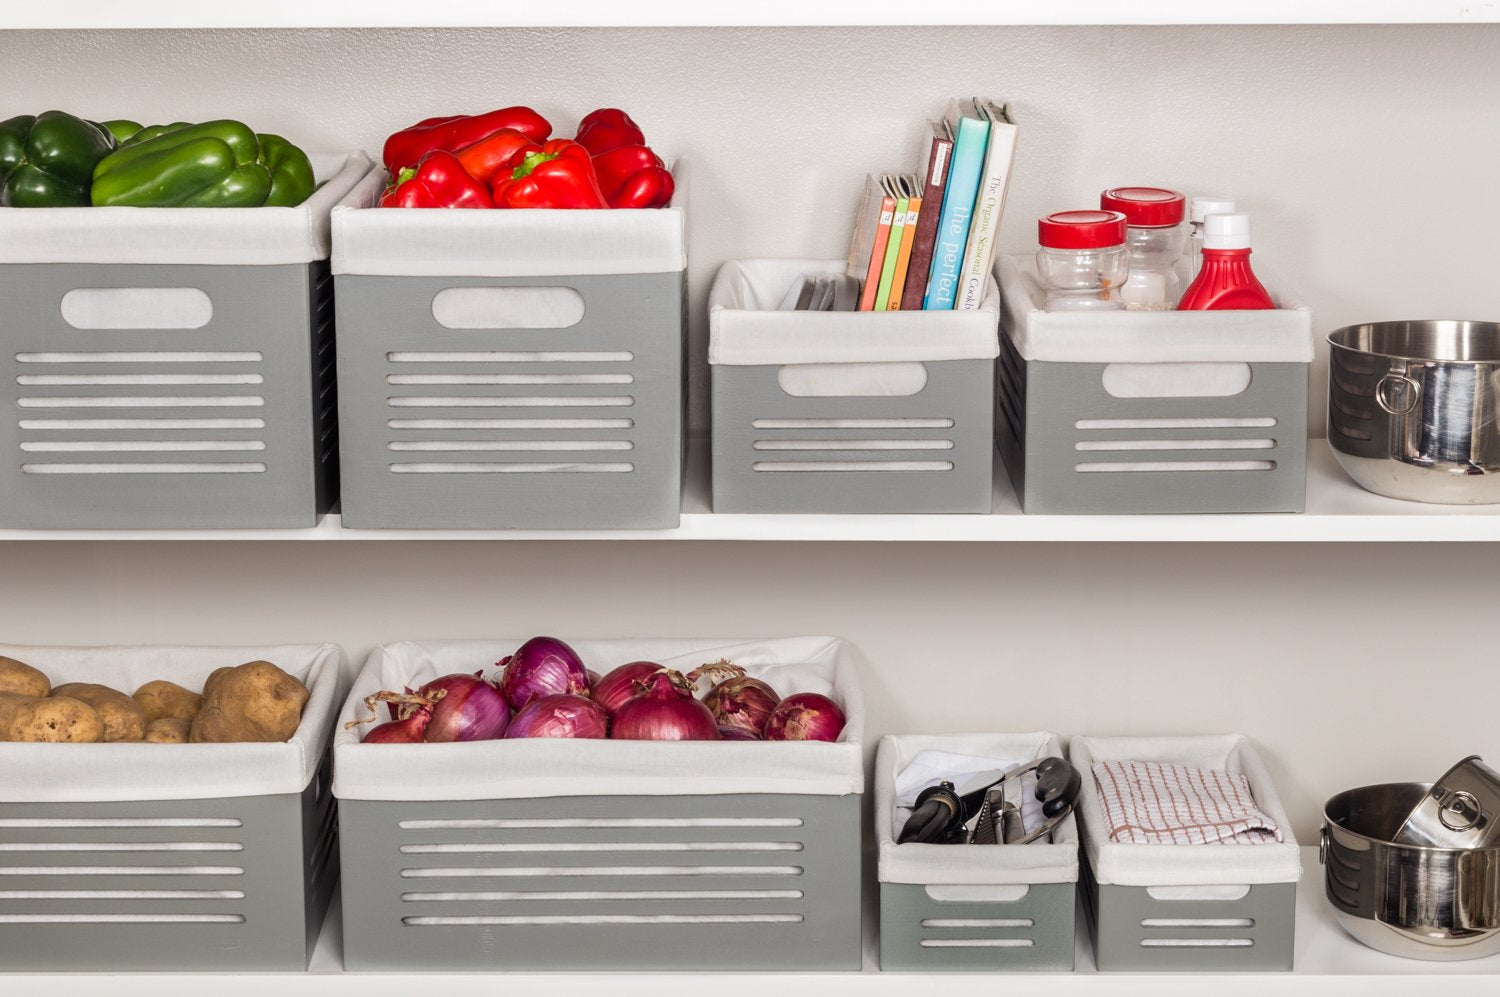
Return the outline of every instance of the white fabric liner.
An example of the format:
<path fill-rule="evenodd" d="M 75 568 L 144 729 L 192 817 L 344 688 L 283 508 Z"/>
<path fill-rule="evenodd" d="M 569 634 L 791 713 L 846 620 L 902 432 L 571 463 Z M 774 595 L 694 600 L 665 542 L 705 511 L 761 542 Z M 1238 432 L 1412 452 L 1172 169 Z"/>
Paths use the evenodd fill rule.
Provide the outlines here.
<path fill-rule="evenodd" d="M 64 744 L 0 743 L 0 801 L 56 803 L 209 799 L 301 793 L 312 780 L 329 744 L 329 725 L 342 697 L 341 651 L 333 644 L 260 646 L 105 646 L 83 647 L 0 645 L 0 655 L 25 662 L 47 674 L 54 687 L 71 681 L 103 684 L 129 695 L 149 681 L 166 678 L 197 693 L 212 670 L 267 659 L 306 684 L 311 693 L 295 736 L 286 743 L 187 744 L 173 745 L 138 743 Z"/>
<path fill-rule="evenodd" d="M 434 296 L 431 306 L 433 317 L 438 324 L 450 329 L 535 329 L 568 328 L 581 321 L 585 313 L 585 302 L 578 290 L 567 287 L 455 287 L 443 290 Z"/>
<path fill-rule="evenodd" d="M 515 739 L 443 744 L 360 744 L 366 726 L 347 731 L 343 724 L 369 716 L 362 699 L 378 691 L 415 687 L 444 674 L 482 670 L 494 676 L 494 664 L 520 646 L 526 638 L 393 643 L 376 648 L 357 677 L 335 731 L 335 794 L 342 799 L 401 801 L 469 800 L 622 795 L 665 796 L 745 794 L 798 794 L 840 796 L 864 792 L 862 747 L 864 709 L 856 674 L 858 655 L 850 644 L 836 638 L 812 636 L 762 640 L 680 639 L 567 640 L 589 668 L 602 675 L 622 663 L 646 659 L 684 672 L 724 657 L 771 684 L 779 693 L 812 692 L 830 696 L 846 713 L 846 726 L 838 742 L 669 742 L 568 739 Z"/>
<path fill-rule="evenodd" d="M 686 268 L 685 208 L 690 180 L 686 162 L 680 159 L 670 163 L 675 183 L 674 198 L 665 209 L 550 210 L 544 209 L 383 209 L 375 207 L 389 180 L 383 166 L 376 165 L 332 211 L 333 246 L 332 267 L 334 274 L 413 276 L 538 277 L 675 273 Z"/>
<path fill-rule="evenodd" d="M 1021 761 L 1052 755 L 1063 756 L 1059 738 L 1048 731 L 1020 734 L 899 735 L 881 738 L 875 762 L 875 827 L 878 843 L 878 878 L 881 882 L 926 885 L 997 885 L 1077 883 L 1079 870 L 1078 835 L 1075 818 L 1071 815 L 1060 824 L 1052 843 L 1037 842 L 1022 846 L 981 846 L 896 843 L 893 828 L 897 774 L 920 752 L 933 750 Z"/>
<path fill-rule="evenodd" d="M 1105 885 L 1163 887 L 1245 885 L 1298 882 L 1302 875 L 1301 856 L 1288 819 L 1272 781 L 1252 743 L 1241 734 L 1216 735 L 1072 737 L 1068 757 L 1084 776 L 1079 808 L 1083 846 L 1098 884 Z M 1246 775 L 1258 806 L 1283 829 L 1282 843 L 1247 846 L 1225 845 L 1150 845 L 1113 843 L 1108 840 L 1107 823 L 1092 775 L 1094 761 L 1145 760 L 1221 769 Z"/>
<path fill-rule="evenodd" d="M 1083 363 L 1168 363 L 1271 362 L 1310 363 L 1314 356 L 1311 310 L 1277 293 L 1269 272 L 1255 264 L 1280 308 L 1269 310 L 1180 311 L 1043 311 L 1044 295 L 1036 276 L 1032 257 L 1000 256 L 995 266 L 1005 307 L 1004 330 L 1024 361 Z"/>
<path fill-rule="evenodd" d="M 331 249 L 330 211 L 370 170 L 370 160 L 361 153 L 347 154 L 309 154 L 320 187 L 301 205 L 295 207 L 205 208 L 68 207 L 0 210 L 0 263 L 95 263 L 213 265 L 273 265 L 306 263 L 329 258 Z"/>
<path fill-rule="evenodd" d="M 989 282 L 981 309 L 965 311 L 823 312 L 777 311 L 788 288 L 801 273 L 843 273 L 846 261 L 811 259 L 756 259 L 726 262 L 720 269 L 709 292 L 710 336 L 708 358 L 711 365 L 748 365 L 823 364 L 990 359 L 998 355 L 999 300 L 997 286 Z"/>

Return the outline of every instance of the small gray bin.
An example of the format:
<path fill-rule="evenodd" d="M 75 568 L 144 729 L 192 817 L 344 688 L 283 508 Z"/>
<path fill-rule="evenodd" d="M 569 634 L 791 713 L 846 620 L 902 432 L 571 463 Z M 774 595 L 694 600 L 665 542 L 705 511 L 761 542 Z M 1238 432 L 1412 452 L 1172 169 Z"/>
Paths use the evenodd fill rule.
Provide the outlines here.
<path fill-rule="evenodd" d="M 339 651 L 326 646 L 278 648 L 0 648 L 0 654 L 21 658 L 61 681 L 94 681 L 132 690 L 150 677 L 167 677 L 195 689 L 214 667 L 265 657 L 305 679 L 314 692 L 293 743 L 272 745 L 0 745 L 0 835 L 0 972 L 224 972 L 305 970 L 339 876 L 338 823 L 332 789 L 331 716 L 339 695 Z M 246 795 L 204 796 L 205 785 L 232 786 L 248 773 Z M 260 791 L 301 780 L 304 788 L 297 792 Z M 93 795 L 97 800 L 58 801 L 58 797 Z M 205 754 L 232 760 L 221 767 Z"/>
<path fill-rule="evenodd" d="M 1143 737 L 1073 737 L 1069 756 L 1084 778 L 1079 811 L 1085 862 L 1083 877 L 1085 907 L 1091 923 L 1097 967 L 1104 971 L 1161 972 L 1283 971 L 1293 968 L 1297 883 L 1302 873 L 1300 853 L 1278 796 L 1252 744 L 1243 735 Z M 1282 828 L 1283 842 L 1257 845 L 1181 845 L 1125 844 L 1108 840 L 1107 824 L 1092 769 L 1096 761 L 1143 760 L 1196 766 L 1245 774 L 1258 806 Z"/>
<path fill-rule="evenodd" d="M 1025 513 L 1038 514 L 1218 513 L 1301 512 L 1305 501 L 1308 370 L 1314 354 L 1310 311 L 1300 305 L 1259 311 L 1111 311 L 1045 312 L 1033 264 L 1025 258 L 1003 257 L 996 263 L 1004 304 L 997 374 L 996 442 Z"/>
<path fill-rule="evenodd" d="M 1075 959 L 1075 915 L 1079 869 L 1077 827 L 1071 816 L 1062 822 L 1052 841 L 1019 846 L 962 846 L 895 843 L 895 777 L 920 752 L 933 751 L 995 759 L 997 768 L 1063 752 L 1057 736 L 1044 732 L 1029 734 L 962 734 L 939 736 L 887 736 L 881 740 L 876 759 L 875 825 L 879 849 L 880 963 L 884 971 L 1072 971 Z"/>
<path fill-rule="evenodd" d="M 339 355 L 343 524 L 357 528 L 673 528 L 679 523 L 684 445 L 685 169 L 675 164 L 679 194 L 669 209 L 604 211 L 430 211 L 374 208 L 386 176 L 378 167 L 334 212 L 334 265 L 342 343 Z"/>
<path fill-rule="evenodd" d="M 569 741 L 554 739 L 515 739 L 462 744 L 360 745 L 356 731 L 338 733 L 336 785 L 342 824 L 345 968 L 362 971 L 858 969 L 861 963 L 861 709 L 845 643 L 827 638 L 793 638 L 755 643 L 664 641 L 576 641 L 571 644 L 596 672 L 643 657 L 679 668 L 726 655 L 779 688 L 829 692 L 844 707 L 849 723 L 839 743 Z M 364 714 L 362 698 L 377 689 L 486 665 L 520 642 L 462 641 L 387 645 L 373 653 L 345 707 L 347 720 Z"/>
<path fill-rule="evenodd" d="M 993 379 L 998 303 L 993 286 L 981 310 L 935 312 L 787 312 L 774 310 L 799 273 L 843 271 L 841 260 L 749 260 L 728 262 L 719 272 L 710 295 L 713 509 L 721 513 L 989 513 L 993 497 Z"/>
<path fill-rule="evenodd" d="M 210 209 L 65 208 L 0 210 L 0 297 L 8 303 L 0 317 L 0 502 L 0 529 L 285 528 L 311 526 L 335 502 L 338 488 L 333 282 L 329 272 L 329 211 L 369 168 L 364 157 L 313 157 L 322 188 L 298 208 Z"/>

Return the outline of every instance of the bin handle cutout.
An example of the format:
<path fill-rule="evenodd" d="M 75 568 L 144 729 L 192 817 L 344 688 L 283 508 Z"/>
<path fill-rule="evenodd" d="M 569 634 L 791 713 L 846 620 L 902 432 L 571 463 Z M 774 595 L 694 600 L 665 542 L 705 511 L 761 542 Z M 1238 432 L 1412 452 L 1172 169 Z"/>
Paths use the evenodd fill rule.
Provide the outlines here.
<path fill-rule="evenodd" d="M 778 384 L 785 393 L 794 397 L 908 397 L 919 393 L 925 388 L 928 378 L 926 367 L 922 362 L 898 362 L 894 363 L 851 363 L 793 364 L 782 366 L 778 373 Z"/>
<path fill-rule="evenodd" d="M 586 308 L 582 295 L 574 288 L 563 286 L 480 287 L 450 287 L 438 292 L 432 300 L 431 310 L 434 320 L 443 328 L 463 330 L 503 330 L 560 329 L 575 326 L 583 319 Z"/>
<path fill-rule="evenodd" d="M 1227 397 L 1243 393 L 1251 385 L 1252 369 L 1247 363 L 1112 363 L 1105 366 L 1102 376 L 1102 387 L 1114 398 Z"/>
<path fill-rule="evenodd" d="M 203 290 L 186 287 L 114 287 L 110 288 L 74 288 L 63 295 L 60 302 L 61 318 L 72 327 L 79 330 L 193 330 L 205 327 L 213 317 L 213 302 Z"/>

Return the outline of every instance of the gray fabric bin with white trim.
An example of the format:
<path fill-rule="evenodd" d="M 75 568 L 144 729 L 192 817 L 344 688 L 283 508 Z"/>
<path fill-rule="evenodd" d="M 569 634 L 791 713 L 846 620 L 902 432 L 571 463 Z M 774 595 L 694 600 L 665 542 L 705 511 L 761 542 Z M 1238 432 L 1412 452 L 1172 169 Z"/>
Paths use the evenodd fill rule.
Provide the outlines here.
<path fill-rule="evenodd" d="M 1310 310 L 1300 305 L 1249 311 L 1043 311 L 1044 296 L 1030 258 L 1000 257 L 996 269 L 1004 301 L 997 372 L 996 442 L 1024 512 L 1035 514 L 1113 514 L 1301 512 L 1305 501 L 1308 375 L 1314 352 Z"/>
<path fill-rule="evenodd" d="M 859 969 L 861 957 L 862 710 L 849 645 L 835 639 L 808 637 L 749 642 L 698 640 L 570 641 L 588 666 L 601 673 L 629 660 L 650 659 L 682 670 L 727 656 L 782 691 L 824 691 L 842 704 L 849 722 L 839 742 L 668 742 L 519 739 L 449 744 L 359 744 L 359 732 L 339 730 L 335 750 L 342 837 L 345 965 L 350 970 L 438 971 L 656 969 L 660 970 Z M 442 673 L 480 669 L 512 651 L 521 641 L 456 641 L 392 644 L 377 649 L 356 681 L 341 720 L 364 716 L 363 697 L 381 688 L 414 687 Z"/>
<path fill-rule="evenodd" d="M 341 422 L 342 522 L 354 528 L 472 528 L 517 529 L 671 528 L 680 522 L 685 393 L 685 166 L 674 163 L 679 193 L 668 209 L 602 211 L 431 211 L 375 208 L 386 175 L 378 167 L 334 212 L 334 267 L 342 342 L 338 365 Z"/>
<path fill-rule="evenodd" d="M 724 264 L 710 292 L 710 348 L 712 411 L 713 509 L 725 513 L 990 513 L 993 490 L 993 385 L 998 305 L 993 285 L 983 307 L 974 311 L 788 312 L 775 309 L 799 273 L 842 272 L 841 260 L 744 260 Z"/>
<path fill-rule="evenodd" d="M 0 409 L 0 529 L 308 528 L 335 502 L 338 488 L 333 283 L 329 273 L 329 211 L 369 169 L 363 156 L 313 156 L 321 188 L 297 208 L 210 209 L 106 208 L 0 209 L 0 295 L 8 304 L 0 316 Z"/>
<path fill-rule="evenodd" d="M 342 695 L 339 651 L 331 645 L 239 648 L 39 648 L 0 646 L 0 653 L 33 664 L 60 682 L 93 681 L 130 691 L 152 678 L 164 677 L 196 690 L 215 667 L 264 658 L 305 680 L 313 692 L 296 735 L 286 744 L 167 745 L 163 744 L 0 744 L 0 951 L 0 972 L 224 972 L 305 970 L 339 876 L 338 822 L 332 790 L 331 721 Z"/>
<path fill-rule="evenodd" d="M 1293 968 L 1296 885 L 1302 874 L 1300 852 L 1276 790 L 1252 743 L 1240 734 L 1147 737 L 1072 737 L 1069 756 L 1084 778 L 1078 811 L 1085 863 L 1083 876 L 1085 908 L 1091 923 L 1097 967 L 1105 971 L 1156 972 L 1281 971 Z M 1110 842 L 1105 815 L 1092 770 L 1094 762 L 1132 760 L 1188 765 L 1244 774 L 1258 805 L 1282 830 L 1282 842 L 1263 844 L 1156 845 Z"/>
<path fill-rule="evenodd" d="M 935 750 L 995 759 L 1001 763 L 1017 764 L 1063 752 L 1057 735 L 1043 732 L 1028 734 L 975 734 L 887 736 L 881 739 L 875 763 L 875 827 L 879 851 L 880 929 L 880 965 L 884 971 L 1072 971 L 1076 957 L 1075 916 L 1079 870 L 1077 826 L 1071 815 L 1062 822 L 1051 841 L 1011 846 L 897 844 L 894 837 L 895 779 L 900 769 L 920 751 Z"/>

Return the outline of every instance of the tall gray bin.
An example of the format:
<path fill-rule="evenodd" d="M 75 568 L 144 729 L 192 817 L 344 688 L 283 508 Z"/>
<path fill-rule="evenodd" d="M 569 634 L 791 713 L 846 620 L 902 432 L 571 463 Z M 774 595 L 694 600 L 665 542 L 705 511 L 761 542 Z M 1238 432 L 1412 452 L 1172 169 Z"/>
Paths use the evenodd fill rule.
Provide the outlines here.
<path fill-rule="evenodd" d="M 308 962 L 339 876 L 338 826 L 332 788 L 330 725 L 342 695 L 339 650 L 330 644 L 260 647 L 0 647 L 0 654 L 40 667 L 55 683 L 90 680 L 129 692 L 159 677 L 196 690 L 214 669 L 264 658 L 308 684 L 311 695 L 292 741 L 273 744 L 0 744 L 0 972 L 205 972 L 302 971 Z"/>
<path fill-rule="evenodd" d="M 0 479 L 0 528 L 52 529 L 139 528 L 263 528 L 312 526 L 337 498 L 337 417 L 335 391 L 333 282 L 329 272 L 329 212 L 369 168 L 363 156 L 313 156 L 320 187 L 301 207 L 228 209 L 72 208 L 0 210 L 0 295 L 9 303 L 0 315 Z"/>
<path fill-rule="evenodd" d="M 445 744 L 360 744 L 358 732 L 340 730 L 335 744 L 336 785 L 342 823 L 344 954 L 347 969 L 405 971 L 858 969 L 861 963 L 860 847 L 863 714 L 850 646 L 836 639 L 807 637 L 752 642 L 700 640 L 571 641 L 586 664 L 601 674 L 626 661 L 648 659 L 682 670 L 727 657 L 784 692 L 823 692 L 841 703 L 848 722 L 838 742 L 678 742 L 536 738 Z M 377 648 L 355 683 L 342 720 L 366 716 L 362 699 L 377 690 L 416 686 L 443 673 L 477 670 L 512 652 L 521 641 L 455 641 L 393 644 Z"/>
<path fill-rule="evenodd" d="M 344 525 L 359 528 L 477 528 L 510 529 L 671 528 L 679 523 L 684 445 L 685 235 L 686 169 L 674 163 L 679 195 L 664 209 L 579 211 L 518 210 L 444 211 L 375 208 L 386 177 L 379 167 L 334 211 L 334 267 L 342 342 L 338 360 Z"/>

